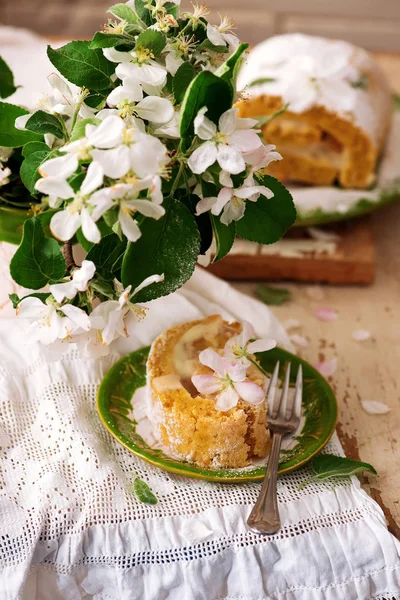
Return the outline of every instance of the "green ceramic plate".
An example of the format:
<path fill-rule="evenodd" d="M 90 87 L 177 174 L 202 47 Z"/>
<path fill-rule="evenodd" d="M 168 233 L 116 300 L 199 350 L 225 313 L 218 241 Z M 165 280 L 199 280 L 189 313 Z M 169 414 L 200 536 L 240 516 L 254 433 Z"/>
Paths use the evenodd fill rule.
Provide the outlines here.
<path fill-rule="evenodd" d="M 345 213 L 337 212 L 325 212 L 320 208 L 310 212 L 306 215 L 298 216 L 294 226 L 297 227 L 305 227 L 328 224 L 351 219 L 372 213 L 381 208 L 396 201 L 400 200 L 400 188 L 393 191 L 382 192 L 381 196 L 378 201 L 374 202 L 370 200 L 362 198 Z"/>
<path fill-rule="evenodd" d="M 136 431 L 136 423 L 130 416 L 132 412 L 132 399 L 135 391 L 146 384 L 146 364 L 149 348 L 144 348 L 128 355 L 117 362 L 105 375 L 98 390 L 97 403 L 98 411 L 103 424 L 114 437 L 131 452 L 150 463 L 170 472 L 191 477 L 213 481 L 222 481 L 237 482 L 261 480 L 265 474 L 265 466 L 256 466 L 252 469 L 238 470 L 222 468 L 208 469 L 169 457 L 161 450 L 151 448 Z M 294 383 L 298 365 L 302 363 L 304 382 L 303 404 L 305 421 L 301 432 L 296 438 L 296 445 L 290 450 L 282 451 L 279 469 L 280 474 L 296 469 L 307 462 L 324 447 L 334 432 L 337 418 L 337 405 L 335 397 L 328 383 L 311 365 L 295 356 L 278 348 L 257 356 L 267 372 L 272 372 L 277 360 L 281 360 L 281 376 L 288 361 L 292 361 L 292 383 Z"/>

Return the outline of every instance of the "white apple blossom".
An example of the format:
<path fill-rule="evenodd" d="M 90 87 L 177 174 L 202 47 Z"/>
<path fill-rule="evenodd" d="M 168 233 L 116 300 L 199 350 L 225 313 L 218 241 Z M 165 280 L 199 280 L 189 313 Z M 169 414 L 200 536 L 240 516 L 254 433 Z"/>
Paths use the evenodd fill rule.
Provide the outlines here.
<path fill-rule="evenodd" d="M 54 214 L 50 222 L 50 229 L 53 235 L 58 239 L 64 241 L 70 240 L 81 226 L 84 238 L 93 243 L 98 243 L 101 238 L 100 232 L 88 209 L 88 201 L 90 194 L 102 184 L 103 180 L 103 172 L 101 167 L 97 162 L 92 162 L 89 166 L 86 176 L 80 187 L 79 192 L 75 193 L 68 182 L 61 182 L 59 189 L 53 180 L 51 191 L 59 198 L 71 200 L 64 209 Z M 41 187 L 42 191 L 45 187 L 45 183 L 48 179 L 38 181 L 44 181 Z M 64 192 L 64 185 L 70 187 L 69 193 L 66 187 Z"/>
<path fill-rule="evenodd" d="M 192 381 L 197 390 L 203 394 L 217 394 L 215 408 L 222 411 L 227 411 L 236 406 L 239 398 L 251 404 L 259 404 L 264 400 L 265 396 L 264 390 L 254 382 L 246 378 L 246 367 L 238 363 L 234 364 L 221 357 L 215 350 L 210 348 L 203 351 L 199 354 L 199 359 L 201 363 L 214 371 L 214 374 L 192 375 Z"/>
<path fill-rule="evenodd" d="M 168 43 L 166 45 L 164 53 L 166 69 L 173 77 L 181 65 L 183 64 L 184 60 L 181 52 L 179 52 L 175 45 Z"/>
<path fill-rule="evenodd" d="M 86 291 L 90 280 L 93 278 L 96 268 L 95 264 L 91 261 L 83 260 L 81 267 L 74 270 L 71 280 L 60 283 L 51 285 L 50 285 L 49 290 L 57 302 L 61 303 L 66 298 L 70 300 L 74 298 L 78 292 Z"/>
<path fill-rule="evenodd" d="M 135 304 L 131 301 L 141 289 L 154 283 L 158 283 L 164 281 L 164 275 L 152 275 L 146 279 L 132 291 L 132 286 L 128 286 L 121 294 L 118 300 L 109 300 L 102 303 L 95 308 L 90 315 L 90 320 L 93 332 L 91 343 L 101 340 L 101 346 L 109 346 L 114 340 L 121 336 L 127 337 L 128 334 L 125 320 L 129 316 L 133 316 L 137 321 L 144 317 L 145 313 L 144 309 L 139 305 Z M 95 334 L 96 340 L 92 339 Z"/>
<path fill-rule="evenodd" d="M 156 23 L 150 26 L 149 29 L 153 29 L 164 33 L 168 33 L 172 27 L 173 28 L 178 27 L 179 25 L 175 18 L 172 14 L 160 12 L 157 11 L 155 15 L 156 17 Z"/>
<path fill-rule="evenodd" d="M 153 178 L 149 177 L 143 180 L 132 178 L 133 183 L 119 183 L 109 188 L 104 188 L 94 193 L 88 202 L 95 207 L 91 215 L 94 220 L 98 220 L 106 211 L 115 206 L 119 206 L 118 217 L 118 221 L 122 231 L 129 241 L 134 242 L 142 235 L 138 224 L 134 217 L 135 213 L 139 213 L 151 218 L 158 219 L 165 215 L 165 210 L 161 205 L 163 198 L 161 190 L 161 181 L 159 177 Z M 138 197 L 139 193 L 148 188 L 151 200 Z"/>
<path fill-rule="evenodd" d="M 207 23 L 207 37 L 211 43 L 215 46 L 224 46 L 228 45 L 232 51 L 236 50 L 240 43 L 238 38 L 231 31 L 235 26 L 233 22 L 227 16 L 221 18 L 221 22 L 218 26 Z"/>
<path fill-rule="evenodd" d="M 154 96 L 148 96 L 144 99 L 142 89 L 138 83 L 133 79 L 129 77 L 123 80 L 122 85 L 114 89 L 109 95 L 107 99 L 107 104 L 111 107 L 117 107 L 119 116 L 123 117 L 130 116 L 138 117 L 153 123 L 159 124 L 166 123 L 171 120 L 174 114 L 174 110 L 171 102 L 167 99 Z"/>
<path fill-rule="evenodd" d="M 12 173 L 9 167 L 2 168 L 1 162 L 0 164 L 0 187 L 5 185 L 9 183 L 9 178 Z"/>
<path fill-rule="evenodd" d="M 49 195 L 49 205 L 53 208 L 59 199 L 67 199 L 72 197 L 74 193 L 67 179 L 74 174 L 78 167 L 79 163 L 77 156 L 66 154 L 44 162 L 39 168 L 38 171 L 41 177 L 35 184 L 35 189 L 44 194 Z"/>
<path fill-rule="evenodd" d="M 274 194 L 269 188 L 259 185 L 252 185 L 248 186 L 244 185 L 237 189 L 226 187 L 221 189 L 217 197 L 206 197 L 200 200 L 196 207 L 196 214 L 199 215 L 210 210 L 213 215 L 218 215 L 222 214 L 220 219 L 223 224 L 228 225 L 233 221 L 238 221 L 243 217 L 246 207 L 246 201 L 256 202 L 261 194 L 268 199 L 272 198 Z"/>
<path fill-rule="evenodd" d="M 137 48 L 130 52 L 122 52 L 118 51 L 114 48 L 104 48 L 103 52 L 106 58 L 112 62 L 118 63 L 115 73 L 119 79 L 123 80 L 127 78 L 131 79 L 140 85 L 146 93 L 152 94 L 154 88 L 158 88 L 162 89 L 166 82 L 167 74 L 167 69 L 163 66 L 157 63 L 152 57 L 152 53 L 146 48 Z"/>
<path fill-rule="evenodd" d="M 247 164 L 251 166 L 251 174 L 257 171 L 260 169 L 265 168 L 272 162 L 276 160 L 282 160 L 281 154 L 276 151 L 276 146 L 271 144 L 263 144 L 253 151 L 245 153 L 244 157 Z"/>
<path fill-rule="evenodd" d="M 94 111 L 83 102 L 86 93 L 81 91 L 74 93 L 64 79 L 63 79 L 56 73 L 52 73 L 47 78 L 51 88 L 51 93 L 42 97 L 39 101 L 37 106 L 37 110 L 43 110 L 51 114 L 67 116 L 71 118 L 78 107 L 78 115 L 82 118 L 88 118 L 92 116 Z M 18 117 L 15 121 L 15 127 L 20 130 L 25 129 L 26 124 L 33 113 L 29 113 Z"/>
<path fill-rule="evenodd" d="M 31 323 L 26 331 L 26 339 L 29 344 L 39 340 L 42 344 L 48 345 L 54 343 L 58 338 L 59 340 L 68 339 L 74 332 L 87 332 L 90 328 L 90 323 L 89 316 L 81 309 L 70 304 L 66 304 L 62 307 L 50 297 L 43 303 L 39 298 L 33 297 L 27 297 L 20 302 L 17 308 L 17 314 L 20 318 L 29 319 Z"/>
<path fill-rule="evenodd" d="M 249 322 L 243 319 L 241 333 L 229 339 L 226 343 L 224 349 L 224 357 L 233 363 L 238 363 L 247 368 L 250 366 L 251 362 L 248 358 L 248 356 L 255 353 L 268 351 L 276 347 L 276 341 L 272 339 L 255 339 L 256 337 L 253 325 Z"/>
<path fill-rule="evenodd" d="M 198 5 L 192 3 L 193 13 L 185 12 L 182 14 L 182 18 L 189 20 L 191 23 L 192 29 L 195 30 L 199 26 L 206 27 L 203 19 L 210 14 L 210 10 L 208 9 L 206 5 Z"/>
<path fill-rule="evenodd" d="M 205 142 L 192 153 L 188 160 L 188 165 L 194 174 L 203 174 L 216 160 L 222 169 L 231 174 L 238 174 L 245 170 L 246 166 L 245 157 L 246 153 L 253 153 L 263 144 L 253 127 L 258 123 L 253 119 L 242 119 L 237 116 L 238 109 L 234 108 L 224 111 L 219 120 L 218 126 L 205 116 L 208 107 L 203 107 L 198 113 L 194 121 L 194 129 L 197 136 Z"/>
<path fill-rule="evenodd" d="M 86 129 L 87 137 L 86 150 L 90 155 L 102 168 L 105 175 L 114 179 L 119 179 L 131 171 L 138 177 L 147 177 L 163 173 L 169 160 L 165 146 L 156 138 L 141 132 L 137 126 L 127 125 L 120 116 L 112 115 L 107 117 L 97 126 L 88 125 Z M 64 146 L 64 150 L 68 151 L 68 147 Z"/>
<path fill-rule="evenodd" d="M 156 136 L 169 138 L 174 139 L 180 139 L 180 110 L 175 110 L 171 119 L 166 123 L 159 126 L 151 132 Z"/>

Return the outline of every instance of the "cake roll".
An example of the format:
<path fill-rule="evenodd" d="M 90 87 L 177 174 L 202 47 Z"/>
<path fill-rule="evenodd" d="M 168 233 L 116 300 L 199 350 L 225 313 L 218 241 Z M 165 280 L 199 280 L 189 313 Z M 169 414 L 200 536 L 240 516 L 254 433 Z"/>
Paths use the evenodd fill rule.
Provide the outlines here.
<path fill-rule="evenodd" d="M 192 383 L 192 375 L 197 374 L 205 374 L 210 370 L 199 362 L 199 353 L 203 350 L 211 348 L 221 352 L 227 340 L 240 333 L 242 326 L 237 322 L 227 323 L 217 314 L 204 319 L 177 325 L 163 332 L 152 344 L 147 363 L 147 380 L 150 408 L 149 412 L 157 435 L 168 453 L 181 459 L 205 467 L 217 467 L 240 468 L 249 465 L 253 457 L 266 457 L 269 444 L 269 434 L 266 419 L 266 399 L 256 405 L 250 404 L 239 399 L 237 405 L 226 411 L 217 409 L 215 394 L 200 394 Z M 248 370 L 248 378 L 261 386 L 265 384 L 259 370 L 251 366 Z"/>
<path fill-rule="evenodd" d="M 368 52 L 345 41 L 333 40 L 301 34 L 286 34 L 272 37 L 256 46 L 250 53 L 239 74 L 238 85 L 242 92 L 242 98 L 238 104 L 241 117 L 250 117 L 263 119 L 262 134 L 267 142 L 275 145 L 283 157 L 283 161 L 276 161 L 268 166 L 266 172 L 283 181 L 294 181 L 312 185 L 326 186 L 338 184 L 344 188 L 368 188 L 374 184 L 378 158 L 384 147 L 391 116 L 392 102 L 390 89 L 382 71 Z M 282 113 L 272 117 L 285 108 Z"/>

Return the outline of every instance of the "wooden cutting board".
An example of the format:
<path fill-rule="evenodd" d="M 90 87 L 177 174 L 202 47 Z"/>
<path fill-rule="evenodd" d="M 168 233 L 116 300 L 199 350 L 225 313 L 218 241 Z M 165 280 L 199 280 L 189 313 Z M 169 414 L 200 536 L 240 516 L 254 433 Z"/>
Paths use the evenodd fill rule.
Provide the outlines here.
<path fill-rule="evenodd" d="M 211 264 L 208 268 L 213 274 L 228 280 L 266 280 L 271 281 L 290 280 L 336 284 L 371 284 L 374 280 L 376 263 L 375 250 L 370 217 L 362 218 L 319 228 L 294 228 L 278 243 L 271 246 L 264 246 L 238 239 L 235 243 L 230 255 L 215 264 Z"/>

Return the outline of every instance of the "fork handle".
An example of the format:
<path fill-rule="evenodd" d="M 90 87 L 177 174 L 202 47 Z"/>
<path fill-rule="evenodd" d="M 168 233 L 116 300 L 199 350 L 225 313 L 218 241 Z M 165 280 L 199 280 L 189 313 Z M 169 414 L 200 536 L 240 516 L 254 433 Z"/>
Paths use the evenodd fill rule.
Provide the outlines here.
<path fill-rule="evenodd" d="M 282 433 L 277 432 L 272 435 L 272 445 L 267 467 L 266 475 L 263 481 L 259 496 L 249 516 L 247 523 L 251 530 L 257 533 L 261 533 L 271 535 L 277 532 L 281 527 L 277 498 L 277 478 L 280 450 L 282 438 Z"/>

